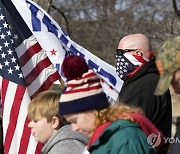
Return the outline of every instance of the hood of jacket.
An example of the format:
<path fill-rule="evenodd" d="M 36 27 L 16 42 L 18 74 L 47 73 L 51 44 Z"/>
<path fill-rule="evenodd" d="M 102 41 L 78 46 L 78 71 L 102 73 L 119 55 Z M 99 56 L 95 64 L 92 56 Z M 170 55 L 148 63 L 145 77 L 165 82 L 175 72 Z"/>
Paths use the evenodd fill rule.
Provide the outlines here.
<path fill-rule="evenodd" d="M 66 125 L 62 127 L 58 130 L 56 134 L 51 137 L 44 146 L 41 151 L 41 153 L 48 153 L 49 150 L 56 144 L 62 141 L 75 140 L 77 140 L 85 145 L 87 145 L 88 141 L 88 138 L 84 135 L 83 135 L 79 132 L 73 132 L 72 129 L 71 125 L 69 124 L 67 125 Z"/>
<path fill-rule="evenodd" d="M 131 148 L 137 145 L 139 146 L 143 146 L 143 148 L 138 150 L 140 150 L 142 153 L 142 149 L 146 149 L 147 147 L 147 151 L 153 151 L 153 153 L 155 152 L 153 148 L 149 148 L 149 146 L 145 139 L 145 137 L 146 135 L 138 131 L 142 128 L 137 124 L 139 123 L 130 122 L 129 120 L 121 119 L 120 119 L 113 122 L 107 127 L 105 129 L 102 134 L 101 132 L 99 135 L 99 136 L 96 141 L 93 142 L 88 149 L 90 153 L 97 153 L 101 150 L 100 149 L 103 151 L 108 151 L 110 150 L 114 152 L 120 151 L 120 149 L 127 153 L 126 148 L 121 149 L 123 146 L 125 144 L 130 140 L 132 139 L 131 143 L 134 142 L 136 142 L 136 144 L 129 144 L 129 145 Z M 129 131 L 132 132 L 131 136 L 130 138 L 125 135 L 127 135 L 127 130 Z M 114 142 L 120 144 L 118 145 L 119 147 L 115 144 L 111 144 Z M 137 139 L 137 143 L 135 137 L 139 137 Z M 98 131 L 95 133 L 99 133 Z M 112 139 L 113 137 L 114 139 L 114 140 Z M 123 129 L 128 129 L 126 130 Z M 138 134 L 137 136 L 135 135 Z M 116 137 L 119 136 L 121 137 Z M 122 128 L 122 132 L 121 130 Z"/>

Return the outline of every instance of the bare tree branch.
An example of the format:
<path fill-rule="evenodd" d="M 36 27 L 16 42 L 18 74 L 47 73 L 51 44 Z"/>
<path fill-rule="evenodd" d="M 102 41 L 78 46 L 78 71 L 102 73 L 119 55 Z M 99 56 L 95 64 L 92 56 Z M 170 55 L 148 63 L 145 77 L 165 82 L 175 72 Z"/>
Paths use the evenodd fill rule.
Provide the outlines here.
<path fill-rule="evenodd" d="M 177 7 L 177 5 L 176 0 L 172 0 L 173 4 L 173 5 L 174 10 L 176 14 L 180 19 L 180 11 Z"/>
<path fill-rule="evenodd" d="M 48 11 L 52 4 L 52 0 L 32 0 L 35 2 L 39 5 L 46 11 Z"/>
<path fill-rule="evenodd" d="M 55 6 L 53 5 L 51 5 L 51 8 L 55 9 L 55 10 L 59 12 L 57 13 L 60 13 L 64 19 L 66 24 L 67 32 L 67 33 L 70 37 L 70 32 L 68 19 L 67 18 L 63 11 L 62 11 Z"/>

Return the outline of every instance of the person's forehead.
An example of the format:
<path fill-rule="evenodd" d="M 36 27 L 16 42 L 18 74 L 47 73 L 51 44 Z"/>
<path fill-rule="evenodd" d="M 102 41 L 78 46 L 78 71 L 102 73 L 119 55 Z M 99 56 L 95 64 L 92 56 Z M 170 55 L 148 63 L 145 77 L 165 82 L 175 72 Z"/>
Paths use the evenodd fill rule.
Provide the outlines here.
<path fill-rule="evenodd" d="M 118 48 L 119 49 L 137 49 L 138 47 L 138 45 L 132 41 L 128 40 L 130 41 L 121 42 L 123 43 L 120 42 Z"/>
<path fill-rule="evenodd" d="M 31 120 L 37 120 L 35 121 L 42 119 L 42 115 L 41 117 L 40 113 L 36 112 L 37 113 L 33 114 L 31 118 L 33 119 Z"/>
<path fill-rule="evenodd" d="M 144 51 L 150 50 L 149 49 L 149 43 L 147 38 L 143 36 L 139 35 L 141 36 L 137 35 L 133 35 L 135 36 L 129 36 L 125 37 L 121 40 L 120 41 L 118 47 L 118 49 L 140 49 Z"/>
<path fill-rule="evenodd" d="M 71 114 L 63 116 L 68 120 L 75 119 L 78 117 L 78 114 Z"/>

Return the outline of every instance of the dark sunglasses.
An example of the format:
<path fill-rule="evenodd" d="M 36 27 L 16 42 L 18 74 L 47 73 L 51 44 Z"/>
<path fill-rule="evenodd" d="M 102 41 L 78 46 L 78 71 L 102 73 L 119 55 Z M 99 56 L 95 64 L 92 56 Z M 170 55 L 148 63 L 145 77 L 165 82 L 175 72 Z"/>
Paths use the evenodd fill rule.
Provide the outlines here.
<path fill-rule="evenodd" d="M 133 51 L 137 51 L 137 49 L 116 49 L 116 54 L 120 56 L 122 56 L 124 53 Z"/>

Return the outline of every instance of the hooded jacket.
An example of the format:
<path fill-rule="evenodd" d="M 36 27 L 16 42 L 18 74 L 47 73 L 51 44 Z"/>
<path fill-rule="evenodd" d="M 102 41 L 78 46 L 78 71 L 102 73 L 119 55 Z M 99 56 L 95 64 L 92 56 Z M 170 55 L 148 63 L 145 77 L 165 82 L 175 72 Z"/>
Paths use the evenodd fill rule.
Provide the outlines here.
<path fill-rule="evenodd" d="M 82 134 L 78 132 L 73 132 L 70 124 L 68 125 L 66 125 L 60 128 L 57 133 L 48 140 L 41 151 L 42 154 L 81 154 L 85 147 L 88 141 L 88 138 Z"/>
<path fill-rule="evenodd" d="M 101 125 L 94 133 L 92 139 L 95 135 L 96 136 L 93 142 L 91 139 L 91 144 L 88 144 L 89 147 L 88 150 L 91 154 L 140 154 L 154 154 L 156 153 L 154 149 L 149 146 L 147 139 L 147 137 L 140 127 L 137 123 L 131 122 L 128 120 L 121 119 L 115 121 L 111 123 L 107 123 L 104 125 Z M 105 128 L 101 128 L 104 127 L 105 126 Z"/>

